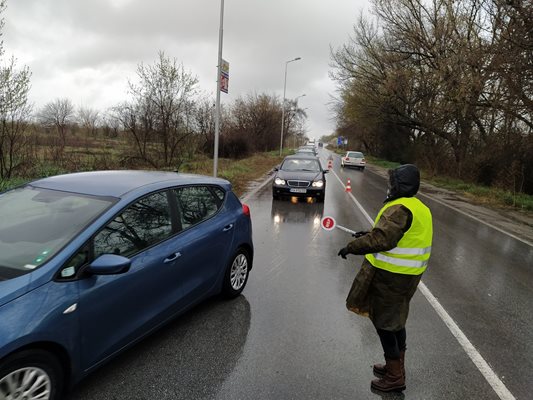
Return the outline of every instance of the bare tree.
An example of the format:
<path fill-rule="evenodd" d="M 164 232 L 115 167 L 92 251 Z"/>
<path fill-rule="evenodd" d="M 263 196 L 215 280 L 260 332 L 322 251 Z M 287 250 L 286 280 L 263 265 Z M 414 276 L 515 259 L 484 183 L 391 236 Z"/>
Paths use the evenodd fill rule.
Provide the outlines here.
<path fill-rule="evenodd" d="M 305 135 L 306 131 L 305 123 L 307 118 L 307 114 L 304 109 L 300 108 L 298 105 L 297 100 L 288 100 L 286 104 L 285 120 L 284 127 L 284 140 L 296 147 L 298 143 L 302 142 Z"/>
<path fill-rule="evenodd" d="M 94 137 L 96 136 L 99 120 L 100 122 L 100 113 L 96 110 L 90 108 L 80 107 L 77 113 L 77 118 L 81 127 L 85 130 L 86 133 Z"/>
<path fill-rule="evenodd" d="M 176 59 L 169 59 L 160 51 L 158 60 L 152 65 L 140 64 L 137 69 L 138 83 L 130 83 L 129 91 L 133 98 L 133 102 L 124 104 L 115 108 L 115 114 L 131 137 L 136 156 L 153 167 L 178 168 L 183 160 L 183 148 L 186 144 L 187 138 L 193 134 L 195 105 L 195 97 L 197 93 L 197 78 L 185 70 L 183 65 L 177 63 Z"/>
<path fill-rule="evenodd" d="M 214 146 L 215 124 L 215 104 L 213 100 L 208 98 L 205 98 L 199 101 L 195 110 L 194 118 L 194 122 L 197 139 L 199 141 L 198 146 L 205 153 L 211 155 L 213 154 Z M 226 118 L 221 118 L 221 131 L 225 131 L 225 124 Z M 222 106 L 221 114 L 224 115 L 224 107 Z"/>
<path fill-rule="evenodd" d="M 274 96 L 266 94 L 249 95 L 245 98 L 238 98 L 232 106 L 230 111 L 231 119 L 230 125 L 224 134 L 231 138 L 240 137 L 246 144 L 246 151 L 268 151 L 276 149 L 279 145 L 279 139 L 281 119 L 281 104 L 278 98 Z"/>
<path fill-rule="evenodd" d="M 75 109 L 71 101 L 65 97 L 61 99 L 57 99 L 46 104 L 39 112 L 37 116 L 39 122 L 44 126 L 50 129 L 55 129 L 58 135 L 60 142 L 61 153 L 66 145 L 66 138 L 69 125 L 74 123 Z"/>
<path fill-rule="evenodd" d="M 523 0 L 457 0 L 374 0 L 374 19 L 361 16 L 348 43 L 332 53 L 333 78 L 338 82 L 339 95 L 333 109 L 337 114 L 338 132 L 356 139 L 373 154 L 397 161 L 420 161 L 432 171 L 448 173 L 489 185 L 494 184 L 517 191 L 533 192 L 533 100 L 533 35 L 531 19 L 533 2 Z"/>
<path fill-rule="evenodd" d="M 504 95 L 497 101 L 491 99 L 490 105 L 498 108 L 505 112 L 510 114 L 530 129 L 533 129 L 533 61 L 532 57 L 533 51 L 533 1 L 524 1 L 494 0 L 486 4 L 487 11 L 493 20 L 492 31 L 494 44 L 493 49 L 494 56 L 491 68 L 497 78 L 501 79 L 501 83 L 504 90 L 499 94 Z"/>
<path fill-rule="evenodd" d="M 105 112 L 102 117 L 102 126 L 103 132 L 106 137 L 113 138 L 117 137 L 121 128 L 121 123 L 116 117 L 114 109 L 110 109 Z"/>
<path fill-rule="evenodd" d="M 4 53 L 3 48 L 3 42 L 0 41 L 0 179 L 11 178 L 14 172 L 25 164 L 29 155 L 30 148 L 28 124 L 27 122 L 31 113 L 31 107 L 28 103 L 28 94 L 30 87 L 30 78 L 31 74 L 27 66 L 17 70 L 16 61 L 13 57 L 4 65 L 2 57 Z M 5 9 L 5 0 L 0 1 L 0 16 Z M 0 18 L 0 35 L 4 22 L 3 18 Z"/>

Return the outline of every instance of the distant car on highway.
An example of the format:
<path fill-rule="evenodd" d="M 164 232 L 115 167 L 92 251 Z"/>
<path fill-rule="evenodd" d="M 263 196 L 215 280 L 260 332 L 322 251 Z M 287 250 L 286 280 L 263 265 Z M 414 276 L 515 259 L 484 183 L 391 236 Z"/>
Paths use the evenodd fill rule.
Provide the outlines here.
<path fill-rule="evenodd" d="M 366 161 L 364 157 L 363 153 L 356 151 L 348 151 L 345 156 L 341 158 L 341 167 L 355 167 L 364 170 L 366 165 Z"/>
<path fill-rule="evenodd" d="M 196 175 L 148 171 L 102 171 L 62 175 L 41 179 L 0 194 L 0 399 L 31 399 L 58 400 L 67 388 L 129 346 L 209 296 L 222 292 L 227 297 L 237 297 L 246 285 L 253 260 L 252 228 L 249 207 L 241 203 L 226 180 Z"/>
<path fill-rule="evenodd" d="M 315 149 L 311 147 L 301 147 L 296 150 L 295 154 L 305 154 L 310 155 L 317 156 L 317 153 Z"/>
<path fill-rule="evenodd" d="M 317 157 L 310 155 L 296 154 L 291 156 L 287 156 L 282 163 L 279 168 L 275 168 L 276 173 L 274 177 L 272 191 L 274 201 L 284 196 L 311 197 L 315 198 L 319 202 L 324 202 L 326 184 L 325 175 L 328 171 L 323 169 Z"/>

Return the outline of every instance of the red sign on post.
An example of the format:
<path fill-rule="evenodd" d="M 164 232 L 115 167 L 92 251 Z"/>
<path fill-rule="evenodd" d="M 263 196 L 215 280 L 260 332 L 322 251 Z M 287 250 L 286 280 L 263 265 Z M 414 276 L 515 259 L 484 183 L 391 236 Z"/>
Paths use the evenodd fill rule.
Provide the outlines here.
<path fill-rule="evenodd" d="M 321 226 L 324 230 L 329 231 L 335 229 L 336 223 L 335 219 L 332 217 L 326 216 L 322 218 L 321 222 Z"/>
<path fill-rule="evenodd" d="M 225 93 L 228 93 L 229 79 L 227 76 L 225 76 L 222 74 L 220 78 L 220 90 Z"/>
<path fill-rule="evenodd" d="M 228 93 L 229 81 L 229 64 L 226 60 L 222 60 L 221 68 L 220 85 L 220 90 L 225 93 Z"/>

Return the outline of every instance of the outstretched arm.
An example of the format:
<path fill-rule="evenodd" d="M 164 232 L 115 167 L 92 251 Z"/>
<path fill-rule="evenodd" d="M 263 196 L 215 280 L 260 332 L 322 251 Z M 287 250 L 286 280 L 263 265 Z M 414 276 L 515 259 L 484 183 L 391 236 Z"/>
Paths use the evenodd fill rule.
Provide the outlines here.
<path fill-rule="evenodd" d="M 360 255 L 389 250 L 394 248 L 403 236 L 406 231 L 410 228 L 412 220 L 412 213 L 405 207 L 401 205 L 395 205 L 385 210 L 375 227 L 368 233 L 348 243 L 345 249 L 345 254 L 351 254 Z"/>

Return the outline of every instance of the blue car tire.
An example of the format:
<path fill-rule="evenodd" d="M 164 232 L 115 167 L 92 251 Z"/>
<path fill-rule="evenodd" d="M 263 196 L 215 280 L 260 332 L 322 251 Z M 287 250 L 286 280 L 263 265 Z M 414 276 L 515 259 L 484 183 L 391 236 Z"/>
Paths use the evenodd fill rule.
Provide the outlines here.
<path fill-rule="evenodd" d="M 61 399 L 63 395 L 64 379 L 64 373 L 60 363 L 54 355 L 44 350 L 35 350 L 29 349 L 12 354 L 0 362 L 0 398 L 23 398 L 29 400 L 37 399 L 48 400 L 57 400 Z"/>
<path fill-rule="evenodd" d="M 247 282 L 251 265 L 251 259 L 248 251 L 243 248 L 239 248 L 231 259 L 226 270 L 223 283 L 222 294 L 227 298 L 235 298 L 242 292 Z"/>

